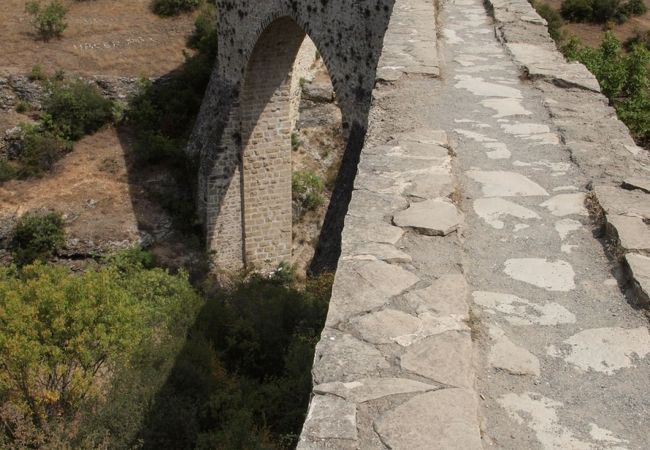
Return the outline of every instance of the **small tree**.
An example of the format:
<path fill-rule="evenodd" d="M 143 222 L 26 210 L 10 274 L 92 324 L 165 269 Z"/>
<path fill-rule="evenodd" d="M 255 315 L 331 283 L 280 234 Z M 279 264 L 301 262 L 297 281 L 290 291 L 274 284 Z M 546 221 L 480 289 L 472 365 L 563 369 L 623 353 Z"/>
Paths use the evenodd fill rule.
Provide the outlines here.
<path fill-rule="evenodd" d="M 55 37 L 59 38 L 67 27 L 67 24 L 64 19 L 67 11 L 63 4 L 58 0 L 52 0 L 44 7 L 39 0 L 31 0 L 26 3 L 25 11 L 32 16 L 32 23 L 38 34 L 43 40 L 47 41 Z"/>

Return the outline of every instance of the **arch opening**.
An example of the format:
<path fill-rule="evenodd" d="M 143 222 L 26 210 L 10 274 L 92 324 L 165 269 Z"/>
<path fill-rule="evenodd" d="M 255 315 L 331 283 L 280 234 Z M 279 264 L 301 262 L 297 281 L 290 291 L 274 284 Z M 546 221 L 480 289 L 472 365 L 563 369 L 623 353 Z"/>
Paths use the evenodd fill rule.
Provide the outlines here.
<path fill-rule="evenodd" d="M 294 237 L 295 209 L 292 200 L 292 175 L 296 157 L 295 126 L 299 117 L 300 98 L 304 71 L 316 58 L 316 49 L 304 30 L 291 18 L 283 17 L 272 22 L 260 36 L 253 50 L 244 74 L 237 110 L 239 118 L 239 144 L 238 179 L 233 179 L 240 196 L 241 232 L 241 256 L 243 265 L 249 268 L 272 269 L 282 262 L 291 262 Z M 310 263 L 303 257 L 302 266 Z"/>

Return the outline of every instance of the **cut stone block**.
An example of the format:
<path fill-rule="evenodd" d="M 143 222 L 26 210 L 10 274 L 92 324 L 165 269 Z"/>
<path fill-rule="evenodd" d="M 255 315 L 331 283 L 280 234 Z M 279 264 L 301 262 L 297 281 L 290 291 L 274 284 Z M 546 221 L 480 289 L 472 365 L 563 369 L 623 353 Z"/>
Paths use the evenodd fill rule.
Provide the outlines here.
<path fill-rule="evenodd" d="M 356 411 L 356 405 L 339 397 L 330 395 L 315 395 L 312 400 L 309 409 L 307 418 L 303 428 L 302 436 L 313 440 L 333 438 L 340 439 L 348 439 L 352 440 L 357 438 Z"/>
<path fill-rule="evenodd" d="M 335 330 L 327 329 L 322 332 L 321 339 L 316 348 L 313 371 L 314 383 L 322 383 L 340 381 L 344 382 L 366 377 L 376 374 L 379 370 L 388 368 L 389 364 L 384 357 L 376 348 L 349 335 Z"/>
<path fill-rule="evenodd" d="M 638 217 L 618 215 L 607 215 L 608 229 L 609 234 L 618 238 L 621 248 L 625 251 L 650 251 L 650 228 L 642 219 Z"/>
<path fill-rule="evenodd" d="M 409 292 L 405 297 L 409 305 L 418 313 L 422 313 L 432 311 L 442 315 L 456 315 L 462 317 L 467 318 L 469 314 L 468 302 L 469 288 L 465 277 L 461 274 L 450 274 L 442 276 L 436 280 L 427 288 Z"/>
<path fill-rule="evenodd" d="M 642 255 L 634 254 L 628 254 L 625 256 L 630 272 L 631 276 L 637 292 L 637 295 L 640 301 L 645 304 L 650 304 L 650 258 Z"/>
<path fill-rule="evenodd" d="M 631 177 L 625 179 L 622 184 L 624 188 L 633 190 L 636 189 L 640 190 L 646 193 L 650 193 L 650 179 L 642 177 Z"/>
<path fill-rule="evenodd" d="M 441 334 L 434 335 L 411 346 L 407 352 L 401 357 L 400 364 L 402 368 L 440 383 L 458 387 L 472 388 L 474 381 L 474 372 L 472 366 L 472 346 L 470 334 L 466 332 L 449 331 Z"/>
<path fill-rule="evenodd" d="M 339 264 L 334 282 L 327 321 L 327 325 L 332 327 L 341 322 L 361 313 L 376 309 L 387 303 L 392 297 L 401 293 L 419 281 L 417 276 L 401 267 L 377 260 L 342 260 Z"/>
<path fill-rule="evenodd" d="M 650 195 L 639 190 L 631 191 L 616 187 L 606 186 L 596 186 L 595 191 L 599 203 L 607 215 L 621 215 L 638 216 L 646 219 L 650 219 Z"/>
<path fill-rule="evenodd" d="M 375 421 L 375 429 L 390 449 L 397 450 L 412 450 L 416 449 L 441 450 L 461 449 L 466 450 L 478 450 L 482 448 L 477 416 L 478 412 L 477 400 L 473 393 L 462 389 L 444 389 L 416 396 L 393 410 L 389 411 Z"/>
<path fill-rule="evenodd" d="M 414 203 L 407 209 L 397 214 L 393 217 L 394 224 L 398 226 L 413 229 L 422 234 L 433 236 L 445 236 L 458 229 L 463 220 L 463 214 L 451 203 L 442 199 L 434 199 L 418 203 Z"/>

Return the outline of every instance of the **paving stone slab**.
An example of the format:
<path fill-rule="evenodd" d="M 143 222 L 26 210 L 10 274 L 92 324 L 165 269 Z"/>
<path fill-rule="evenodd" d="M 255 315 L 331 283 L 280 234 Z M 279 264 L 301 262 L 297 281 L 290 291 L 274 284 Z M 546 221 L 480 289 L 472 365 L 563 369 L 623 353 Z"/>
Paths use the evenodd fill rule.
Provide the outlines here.
<path fill-rule="evenodd" d="M 469 287 L 465 278 L 462 274 L 449 274 L 442 276 L 433 282 L 429 287 L 418 290 L 414 290 L 405 295 L 408 305 L 418 313 L 422 313 L 432 311 L 442 315 L 456 315 L 465 318 L 469 317 L 468 297 L 469 293 Z"/>
<path fill-rule="evenodd" d="M 478 450 L 482 448 L 477 416 L 477 401 L 474 393 L 461 389 L 443 389 L 441 390 L 419 395 L 381 416 L 375 423 L 375 430 L 392 450 Z"/>
<path fill-rule="evenodd" d="M 439 198 L 411 204 L 409 208 L 394 215 L 393 218 L 393 223 L 398 226 L 412 229 L 422 234 L 432 236 L 445 236 L 457 230 L 463 220 L 463 215 L 456 206 L 449 201 Z"/>
<path fill-rule="evenodd" d="M 401 267 L 377 260 L 342 260 L 339 264 L 332 290 L 332 295 L 326 325 L 334 326 L 340 322 L 358 314 L 378 308 L 389 302 L 390 299 L 408 289 L 420 280 L 417 276 Z"/>
<path fill-rule="evenodd" d="M 326 439 L 346 439 L 353 440 L 357 438 L 356 412 L 356 405 L 337 396 L 329 395 L 316 395 L 312 398 L 303 431 L 303 436 L 311 440 Z"/>
<path fill-rule="evenodd" d="M 616 187 L 608 186 L 596 186 L 594 190 L 599 203 L 607 215 L 634 215 L 646 219 L 650 219 L 650 195 L 638 190 L 632 191 Z"/>
<path fill-rule="evenodd" d="M 436 335 L 420 341 L 409 347 L 400 360 L 401 368 L 440 383 L 452 386 L 472 389 L 474 382 L 474 372 L 472 366 L 472 346 L 470 334 L 466 332 L 451 331 Z"/>
<path fill-rule="evenodd" d="M 388 368 L 389 364 L 381 353 L 373 346 L 340 331 L 329 329 L 325 329 L 322 334 L 321 339 L 316 348 L 313 371 L 314 382 L 318 384 L 337 381 L 345 382 L 374 375 L 382 369 Z"/>

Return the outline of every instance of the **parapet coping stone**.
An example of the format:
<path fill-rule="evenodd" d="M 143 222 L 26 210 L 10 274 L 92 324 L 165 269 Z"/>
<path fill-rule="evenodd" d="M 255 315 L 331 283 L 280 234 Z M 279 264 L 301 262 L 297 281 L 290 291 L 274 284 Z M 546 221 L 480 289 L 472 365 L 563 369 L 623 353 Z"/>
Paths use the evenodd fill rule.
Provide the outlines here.
<path fill-rule="evenodd" d="M 573 159 L 589 178 L 592 195 L 587 199 L 596 218 L 601 215 L 608 237 L 616 245 L 607 247 L 613 257 L 619 260 L 638 303 L 650 308 L 650 153 L 638 147 L 625 127 L 600 91 L 597 80 L 582 64 L 566 61 L 548 34 L 547 25 L 527 0 L 486 0 L 495 20 L 496 35 L 503 43 L 523 74 L 547 95 L 545 105 Z"/>

